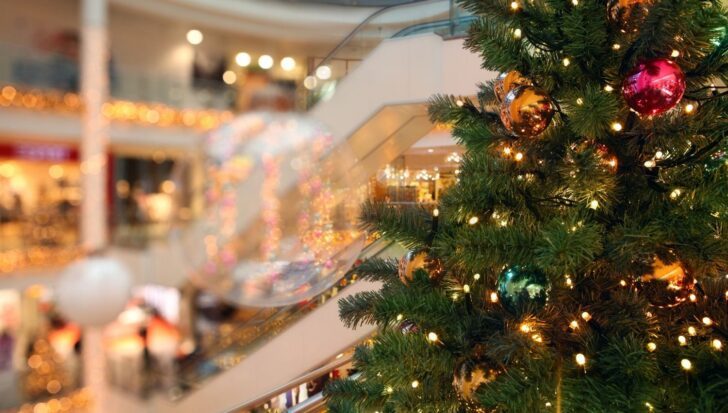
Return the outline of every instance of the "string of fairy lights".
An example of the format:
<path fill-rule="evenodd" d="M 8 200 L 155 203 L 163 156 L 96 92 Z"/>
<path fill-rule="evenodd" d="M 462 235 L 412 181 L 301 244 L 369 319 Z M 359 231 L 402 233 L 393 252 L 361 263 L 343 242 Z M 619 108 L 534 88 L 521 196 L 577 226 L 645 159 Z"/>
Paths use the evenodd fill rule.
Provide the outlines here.
<path fill-rule="evenodd" d="M 700 343 L 717 352 L 723 351 L 723 341 L 712 333 L 717 324 L 708 314 L 699 319 L 699 325 L 686 325 L 683 334 L 678 335 L 676 339 L 679 346 L 686 347 L 691 345 L 690 337 L 703 337 Z M 541 345 L 545 340 L 544 333 L 539 327 L 539 323 L 531 318 L 520 323 L 518 330 L 536 343 Z M 514 141 L 500 147 L 500 152 L 504 158 L 520 164 L 526 160 L 524 152 Z M 593 318 L 589 311 L 583 311 L 567 322 L 566 326 L 574 335 L 584 330 L 584 325 L 588 325 Z M 601 158 L 603 166 L 616 173 L 619 160 L 604 148 L 597 148 L 597 155 Z M 651 169 L 657 167 L 661 161 L 670 157 L 669 153 L 657 148 L 651 158 L 644 161 L 644 168 Z M 471 295 L 472 288 L 470 284 L 454 285 L 451 297 L 454 301 Z M 586 351 L 573 353 L 573 362 L 587 373 L 591 361 Z M 688 116 L 696 115 L 699 107 L 697 101 L 683 101 L 676 109 Z M 686 374 L 695 369 L 694 362 L 688 356 L 679 358 L 678 365 Z M 505 227 L 509 222 L 505 213 L 495 210 L 490 217 L 499 225 Z M 426 340 L 434 345 L 443 343 L 436 330 L 423 333 Z M 610 130 L 617 135 L 624 130 L 624 120 L 615 119 L 609 123 Z M 500 300 L 497 291 L 485 291 L 485 301 L 497 306 Z M 684 191 L 680 188 L 670 188 L 668 197 L 673 201 L 680 199 Z M 484 221 L 477 214 L 464 218 L 468 225 L 474 226 Z M 645 344 L 646 350 L 651 353 L 659 350 L 654 338 Z M 594 210 L 600 207 L 599 199 L 587 200 L 587 207 Z M 570 275 L 564 275 L 564 283 L 567 288 L 574 289 L 574 283 Z M 512 30 L 513 37 L 520 40 L 523 36 L 523 32 L 519 27 Z M 619 285 L 624 288 L 634 288 L 634 283 L 621 279 Z M 521 9 L 519 1 L 512 1 L 509 7 L 515 12 Z M 615 92 L 615 87 L 606 83 L 602 88 L 605 93 Z M 687 298 L 694 303 L 701 299 L 692 291 Z M 673 59 L 681 56 L 680 50 L 673 49 L 669 55 Z M 574 102 L 578 106 L 582 106 L 586 103 L 584 97 L 577 97 Z M 564 67 L 571 66 L 571 59 L 566 56 L 561 60 Z M 708 89 L 708 94 L 714 94 L 718 88 L 712 83 Z M 518 177 L 519 180 L 532 180 L 534 176 L 525 174 Z M 419 381 L 415 378 L 410 384 L 414 390 L 419 387 Z M 621 49 L 621 44 L 614 43 L 611 50 L 617 51 Z M 466 103 L 460 99 L 456 100 L 457 107 L 463 107 Z M 473 274 L 473 283 L 481 279 L 481 274 Z M 405 319 L 405 314 L 398 314 L 395 320 L 400 321 Z M 645 405 L 650 411 L 654 411 L 654 406 L 645 401 Z M 651 319 L 655 315 L 648 311 L 645 315 Z M 571 0 L 573 6 L 578 6 L 578 0 Z M 725 300 L 728 301 L 728 290 L 725 290 Z M 543 161 L 535 160 L 540 166 Z M 546 406 L 551 407 L 551 402 L 547 402 Z M 676 36 L 676 41 L 683 40 Z"/>
<path fill-rule="evenodd" d="M 178 109 L 163 104 L 135 102 L 122 100 L 111 100 L 103 105 L 102 111 L 104 116 L 111 121 L 129 122 L 147 126 L 170 127 L 187 127 L 207 131 L 215 128 L 232 119 L 234 115 L 229 111 L 220 111 L 209 109 Z M 0 107 L 19 108 L 35 111 L 71 114 L 81 114 L 84 109 L 82 100 L 78 93 L 53 91 L 23 90 L 12 85 L 0 86 Z"/>

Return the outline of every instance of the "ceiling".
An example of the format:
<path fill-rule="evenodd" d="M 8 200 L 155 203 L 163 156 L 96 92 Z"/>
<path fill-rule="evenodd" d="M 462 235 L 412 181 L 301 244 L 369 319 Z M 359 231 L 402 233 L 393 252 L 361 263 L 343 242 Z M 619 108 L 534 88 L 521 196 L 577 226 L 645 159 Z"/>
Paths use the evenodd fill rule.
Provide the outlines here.
<path fill-rule="evenodd" d="M 327 4 L 347 6 L 368 7 L 383 7 L 402 4 L 413 3 L 423 0 L 278 0 L 283 2 L 300 3 Z"/>
<path fill-rule="evenodd" d="M 273 40 L 295 40 L 301 42 L 310 42 L 336 44 L 347 35 L 360 23 L 380 8 L 374 7 L 364 7 L 364 3 L 371 4 L 394 3 L 413 3 L 405 0 L 283 0 L 279 1 L 263 0 L 109 0 L 116 6 L 181 21 L 185 21 L 203 28 L 207 27 L 229 32 L 256 36 Z M 411 13 L 421 17 L 429 14 L 438 15 L 446 4 L 445 0 L 417 0 L 412 5 L 389 15 L 385 23 L 392 24 L 398 20 L 405 22 L 411 20 Z M 360 7 L 352 7 L 341 4 L 359 3 Z"/>

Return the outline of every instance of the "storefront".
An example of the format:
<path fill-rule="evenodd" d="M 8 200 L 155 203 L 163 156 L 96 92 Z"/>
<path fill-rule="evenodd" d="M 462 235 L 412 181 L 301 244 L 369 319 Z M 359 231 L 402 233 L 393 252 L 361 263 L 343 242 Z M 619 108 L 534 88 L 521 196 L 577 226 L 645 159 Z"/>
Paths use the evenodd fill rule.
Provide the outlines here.
<path fill-rule="evenodd" d="M 70 145 L 43 143 L 0 143 L 0 272 L 6 272 L 32 265 L 51 265 L 67 261 L 75 255 L 79 240 L 78 221 L 81 198 L 80 181 L 81 176 L 78 149 Z"/>

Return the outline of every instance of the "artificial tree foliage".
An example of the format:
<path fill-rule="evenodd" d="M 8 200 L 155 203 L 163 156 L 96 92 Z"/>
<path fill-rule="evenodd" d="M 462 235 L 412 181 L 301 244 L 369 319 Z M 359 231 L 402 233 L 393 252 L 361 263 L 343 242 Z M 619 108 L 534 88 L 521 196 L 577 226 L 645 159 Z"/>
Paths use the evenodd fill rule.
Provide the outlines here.
<path fill-rule="evenodd" d="M 483 68 L 496 72 L 519 71 L 550 96 L 557 112 L 546 131 L 535 137 L 517 137 L 502 125 L 493 81 L 485 82 L 472 94 L 478 97 L 434 96 L 430 103 L 431 121 L 451 125 L 453 135 L 466 150 L 456 184 L 441 199 L 436 209 L 367 203 L 362 218 L 364 227 L 413 249 L 425 248 L 446 270 L 437 278 L 421 268 L 407 284 L 399 280 L 397 260 L 372 258 L 354 269 L 363 279 L 381 283 L 381 289 L 341 300 L 340 317 L 351 329 L 370 322 L 380 327 L 375 338 L 355 351 L 355 367 L 362 373 L 358 380 L 336 381 L 325 390 L 332 412 L 728 412 L 728 169 L 725 152 L 728 148 L 728 46 L 726 9 L 719 0 L 655 0 L 645 3 L 650 11 L 635 31 L 621 29 L 607 14 L 608 0 L 461 0 L 460 4 L 479 17 L 464 44 L 483 58 Z M 666 113 L 648 118 L 631 111 L 619 91 L 625 75 L 640 61 L 658 57 L 671 58 L 685 73 L 687 88 L 681 103 Z M 499 273 L 512 264 L 537 267 L 548 276 L 550 289 L 547 305 L 516 311 L 504 308 L 496 292 Z M 653 267 L 659 263 L 679 266 L 698 282 L 681 301 L 669 306 L 658 305 L 654 294 L 668 296 L 668 288 L 652 288 Z M 480 368 L 495 372 L 494 378 L 478 386 L 472 397 L 466 399 L 452 381 Z M 403 320 L 418 328 L 402 329 Z"/>

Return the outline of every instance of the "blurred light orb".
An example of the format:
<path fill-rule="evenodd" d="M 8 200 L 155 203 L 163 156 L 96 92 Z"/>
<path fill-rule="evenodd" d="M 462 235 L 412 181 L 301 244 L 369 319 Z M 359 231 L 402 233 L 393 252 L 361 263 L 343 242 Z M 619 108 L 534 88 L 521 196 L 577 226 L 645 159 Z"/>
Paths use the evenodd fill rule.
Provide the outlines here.
<path fill-rule="evenodd" d="M 102 257 L 87 257 L 74 262 L 65 269 L 58 279 L 55 291 L 58 310 L 72 322 L 87 327 L 95 327 L 102 326 L 114 320 L 124 309 L 131 295 L 132 278 L 129 272 L 121 263 L 114 259 Z"/>
<path fill-rule="evenodd" d="M 326 65 L 322 65 L 316 69 L 316 77 L 317 77 L 322 80 L 326 80 L 330 79 L 332 75 L 332 71 L 330 67 Z"/>
<path fill-rule="evenodd" d="M 223 74 L 222 78 L 225 84 L 230 85 L 234 84 L 237 80 L 237 76 L 236 73 L 230 70 L 226 70 Z"/>
<path fill-rule="evenodd" d="M 364 237 L 358 226 L 359 207 L 364 197 L 356 182 L 355 158 L 347 148 L 346 142 L 337 145 L 320 124 L 302 115 L 264 113 L 260 112 L 242 115 L 207 136 L 205 142 L 205 210 L 203 218 L 184 233 L 182 241 L 183 254 L 190 264 L 193 282 L 227 301 L 248 306 L 270 307 L 294 304 L 314 297 L 327 289 L 341 278 L 361 252 Z"/>
<path fill-rule="evenodd" d="M 304 79 L 303 83 L 304 87 L 309 90 L 313 90 L 317 85 L 317 78 L 314 76 L 308 76 Z"/>
<path fill-rule="evenodd" d="M 267 70 L 273 67 L 274 63 L 274 62 L 273 58 L 269 55 L 263 55 L 259 57 L 258 62 L 259 67 L 263 69 Z"/>
<path fill-rule="evenodd" d="M 281 60 L 280 64 L 281 68 L 285 71 L 291 71 L 295 69 L 296 65 L 296 64 L 295 60 L 291 57 L 285 57 Z"/>
<path fill-rule="evenodd" d="M 252 60 L 251 55 L 245 52 L 240 52 L 236 54 L 235 59 L 237 65 L 241 67 L 247 67 L 251 64 Z"/>
<path fill-rule="evenodd" d="M 197 45 L 201 44 L 204 38 L 202 32 L 196 29 L 192 29 L 187 32 L 186 37 L 187 41 L 192 45 Z"/>

